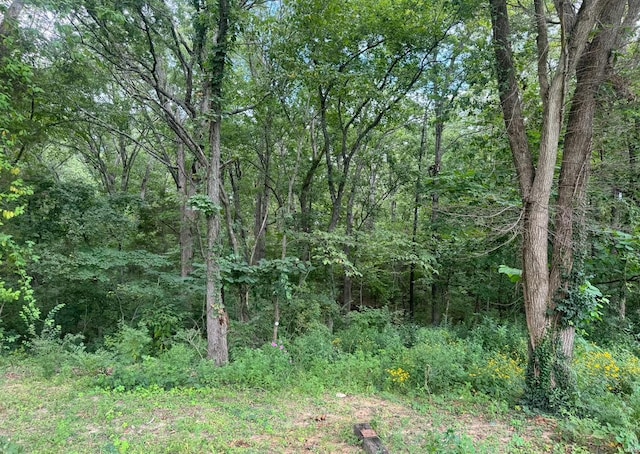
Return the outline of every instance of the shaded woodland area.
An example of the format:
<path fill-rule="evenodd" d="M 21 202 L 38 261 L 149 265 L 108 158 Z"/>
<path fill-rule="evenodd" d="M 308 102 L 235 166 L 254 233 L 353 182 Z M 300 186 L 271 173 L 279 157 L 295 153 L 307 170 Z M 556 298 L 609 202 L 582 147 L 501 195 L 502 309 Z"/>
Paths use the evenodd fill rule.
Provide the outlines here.
<path fill-rule="evenodd" d="M 576 389 L 585 384 L 585 345 L 619 352 L 618 366 L 630 376 L 606 392 L 628 397 L 628 428 L 638 422 L 640 403 L 638 354 L 640 330 L 640 127 L 637 24 L 640 2 L 616 0 L 507 2 L 394 0 L 219 0 L 0 1 L 0 246 L 0 345 L 7 354 L 33 349 L 42 342 L 81 346 L 88 352 L 116 349 L 134 363 L 169 352 L 180 342 L 218 366 L 251 360 L 245 355 L 316 338 L 318 354 L 386 348 L 377 335 L 395 329 L 393 339 L 409 349 L 438 332 L 508 354 L 499 361 L 523 382 L 488 386 L 483 392 L 526 397 L 532 407 L 551 412 L 576 405 Z M 384 383 L 429 388 L 424 350 L 406 365 L 397 356 L 381 369 Z"/>

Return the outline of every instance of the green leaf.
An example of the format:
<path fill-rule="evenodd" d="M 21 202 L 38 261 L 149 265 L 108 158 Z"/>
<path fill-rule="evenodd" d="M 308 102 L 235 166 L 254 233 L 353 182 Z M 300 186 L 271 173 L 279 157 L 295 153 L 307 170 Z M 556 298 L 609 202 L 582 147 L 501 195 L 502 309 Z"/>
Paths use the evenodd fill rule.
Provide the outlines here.
<path fill-rule="evenodd" d="M 522 278 L 522 270 L 520 269 L 513 268 L 505 265 L 501 265 L 498 267 L 498 271 L 500 274 L 504 274 L 508 276 L 511 282 L 516 283 L 518 283 Z"/>

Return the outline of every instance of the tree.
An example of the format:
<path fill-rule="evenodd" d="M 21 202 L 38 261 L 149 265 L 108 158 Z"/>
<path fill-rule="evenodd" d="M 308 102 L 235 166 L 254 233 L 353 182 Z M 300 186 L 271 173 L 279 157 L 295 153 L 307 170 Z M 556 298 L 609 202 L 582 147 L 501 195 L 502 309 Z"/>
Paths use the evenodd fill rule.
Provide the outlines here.
<path fill-rule="evenodd" d="M 71 30 L 71 35 L 79 36 L 83 44 L 101 58 L 113 73 L 114 79 L 124 91 L 140 103 L 143 109 L 162 119 L 175 136 L 178 157 L 183 156 L 182 151 L 187 149 L 193 158 L 196 175 L 180 176 L 176 183 L 191 179 L 184 185 L 190 187 L 197 180 L 202 181 L 201 194 L 192 198 L 192 202 L 205 215 L 207 228 L 204 252 L 206 267 L 206 308 L 208 348 L 208 357 L 220 366 L 228 362 L 227 334 L 228 318 L 222 299 L 219 260 L 220 252 L 220 214 L 222 93 L 228 48 L 233 32 L 231 21 L 234 16 L 232 5 L 226 0 L 220 0 L 215 3 L 197 1 L 173 12 L 173 5 L 160 1 L 128 2 L 115 6 L 109 3 L 86 2 L 84 10 L 75 10 L 71 17 L 75 30 Z M 180 159 L 176 165 L 180 173 L 186 173 L 187 165 Z M 242 1 L 240 7 L 252 6 Z"/>
<path fill-rule="evenodd" d="M 214 360 L 217 365 L 225 365 L 228 361 L 227 333 L 229 322 L 228 316 L 222 300 L 219 257 L 220 212 L 221 206 L 220 194 L 221 176 L 221 133 L 222 111 L 222 86 L 224 78 L 224 72 L 230 38 L 230 24 L 231 6 L 227 0 L 219 0 L 216 27 L 196 28 L 196 37 L 195 46 L 199 53 L 200 65 L 206 70 L 203 85 L 204 91 L 202 113 L 208 127 L 208 140 L 209 152 L 206 170 L 206 191 L 210 208 L 207 212 L 207 232 L 205 261 L 206 265 L 206 311 L 208 347 L 207 357 Z M 204 8 L 196 20 L 204 24 L 211 20 L 212 13 L 210 9 Z"/>
<path fill-rule="evenodd" d="M 15 32 L 20 15 L 24 7 L 24 0 L 14 0 L 6 10 L 0 22 L 0 60 L 6 58 L 9 51 L 9 47 L 7 42 Z"/>
<path fill-rule="evenodd" d="M 636 0 L 595 0 L 583 2 L 554 2 L 555 12 L 546 12 L 547 4 L 541 0 L 535 0 L 533 17 L 537 36 L 537 74 L 541 115 L 539 142 L 530 140 L 521 90 L 518 80 L 517 67 L 511 45 L 509 13 L 506 0 L 490 0 L 497 77 L 501 105 L 517 175 L 523 207 L 523 235 L 522 248 L 524 301 L 529 337 L 530 354 L 527 382 L 532 403 L 543 408 L 552 408 L 559 403 L 554 397 L 570 389 L 568 370 L 573 350 L 575 327 L 570 314 L 574 313 L 570 296 L 582 282 L 576 282 L 575 251 L 580 245 L 580 214 L 587 183 L 596 95 L 609 69 L 612 53 L 623 45 L 622 38 L 635 24 L 639 6 Z M 556 183 L 558 192 L 553 231 L 550 227 L 552 216 L 552 191 Z M 561 174 L 556 177 L 555 168 L 561 158 Z M 559 36 L 552 35 L 555 24 L 559 24 Z M 565 119 L 565 104 L 570 101 L 569 115 Z M 553 246 L 549 252 L 549 240 Z"/>

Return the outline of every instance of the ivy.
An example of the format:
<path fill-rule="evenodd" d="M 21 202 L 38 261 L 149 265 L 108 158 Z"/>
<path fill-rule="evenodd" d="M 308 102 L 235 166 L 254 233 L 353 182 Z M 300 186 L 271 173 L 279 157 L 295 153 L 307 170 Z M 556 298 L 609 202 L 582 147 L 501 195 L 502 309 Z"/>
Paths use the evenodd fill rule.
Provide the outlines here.
<path fill-rule="evenodd" d="M 587 280 L 582 272 L 574 272 L 572 277 L 569 280 L 569 289 L 565 297 L 557 301 L 555 309 L 560 315 L 561 322 L 563 326 L 571 326 L 579 328 L 583 328 L 591 323 L 602 320 L 603 312 L 603 308 L 609 304 L 609 299 L 603 295 L 600 289 Z"/>
<path fill-rule="evenodd" d="M 562 352 L 557 341 L 547 336 L 540 345 L 530 351 L 525 381 L 526 386 L 525 403 L 533 409 L 551 413 L 557 413 L 564 409 L 569 407 L 575 395 L 575 380 L 569 366 L 570 361 Z"/>

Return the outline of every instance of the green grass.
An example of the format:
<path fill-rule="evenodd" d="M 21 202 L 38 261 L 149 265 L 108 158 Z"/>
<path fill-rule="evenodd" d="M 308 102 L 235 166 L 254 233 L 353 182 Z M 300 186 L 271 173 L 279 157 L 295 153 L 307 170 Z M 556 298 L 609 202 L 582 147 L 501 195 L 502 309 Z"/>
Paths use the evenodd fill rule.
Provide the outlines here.
<path fill-rule="evenodd" d="M 414 397 L 366 394 L 337 397 L 338 389 L 320 395 L 303 391 L 304 386 L 284 391 L 266 391 L 231 388 L 177 389 L 166 391 L 155 388 L 123 392 L 92 388 L 87 378 L 57 375 L 45 380 L 37 369 L 24 363 L 0 366 L 0 452 L 14 452 L 3 446 L 19 446 L 29 453 L 288 453 L 308 452 L 329 453 L 363 453 L 352 431 L 353 423 L 370 422 L 391 452 L 424 453 L 530 453 L 578 451 L 553 441 L 555 421 L 540 418 L 528 419 L 524 414 L 497 401 L 464 390 L 457 395 Z"/>

